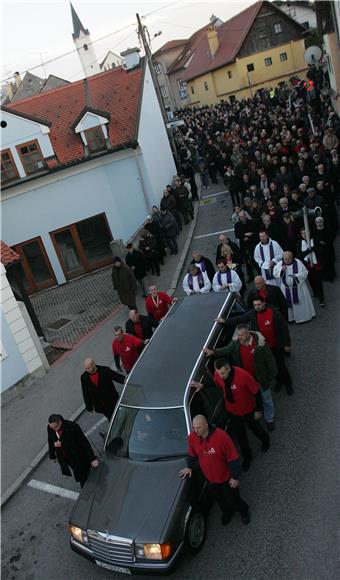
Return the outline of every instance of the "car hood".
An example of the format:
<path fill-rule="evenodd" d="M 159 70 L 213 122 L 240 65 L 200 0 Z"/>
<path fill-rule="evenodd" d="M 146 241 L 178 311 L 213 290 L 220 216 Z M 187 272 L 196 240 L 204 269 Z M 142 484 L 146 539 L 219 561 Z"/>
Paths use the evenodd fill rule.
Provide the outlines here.
<path fill-rule="evenodd" d="M 153 462 L 139 462 L 107 455 L 98 468 L 92 470 L 89 478 L 79 497 L 71 516 L 71 522 L 83 529 L 99 531 L 107 531 L 113 535 L 138 541 L 149 542 L 162 541 L 162 533 L 172 506 L 179 491 L 183 485 L 183 481 L 179 478 L 178 473 L 184 465 L 184 458 L 174 460 Z"/>

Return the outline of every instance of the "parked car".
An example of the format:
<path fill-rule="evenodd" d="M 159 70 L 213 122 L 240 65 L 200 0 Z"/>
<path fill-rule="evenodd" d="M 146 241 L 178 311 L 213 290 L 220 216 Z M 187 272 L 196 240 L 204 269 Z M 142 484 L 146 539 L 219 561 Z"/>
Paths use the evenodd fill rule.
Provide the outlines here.
<path fill-rule="evenodd" d="M 206 517 L 211 501 L 206 483 L 199 469 L 191 480 L 180 480 L 178 473 L 184 467 L 187 450 L 187 435 L 191 430 L 193 417 L 199 413 L 205 414 L 211 422 L 226 429 L 227 419 L 219 389 L 207 388 L 198 392 L 190 387 L 191 380 L 201 378 L 208 370 L 209 363 L 202 352 L 203 347 L 213 348 L 225 338 L 223 333 L 232 331 L 215 323 L 214 319 L 219 316 L 227 317 L 244 310 L 234 294 L 212 294 L 184 297 L 174 304 L 136 363 L 129 376 L 111 421 L 99 467 L 93 470 L 77 501 L 70 517 L 69 525 L 71 549 L 106 569 L 127 574 L 168 572 L 173 568 L 185 546 L 196 552 L 203 546 L 206 530 Z"/>

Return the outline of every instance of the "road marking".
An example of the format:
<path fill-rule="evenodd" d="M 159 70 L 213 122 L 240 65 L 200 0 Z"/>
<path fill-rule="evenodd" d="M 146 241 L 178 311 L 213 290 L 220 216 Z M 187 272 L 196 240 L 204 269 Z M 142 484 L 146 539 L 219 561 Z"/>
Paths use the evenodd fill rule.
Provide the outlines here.
<path fill-rule="evenodd" d="M 28 486 L 60 497 L 70 499 L 75 501 L 79 498 L 79 493 L 74 491 L 70 490 L 57 486 L 46 483 L 38 480 L 33 479 L 28 482 Z"/>
<path fill-rule="evenodd" d="M 199 239 L 207 237 L 214 236 L 224 233 L 233 232 L 234 230 L 234 228 L 230 228 L 232 229 L 223 230 L 215 232 L 214 232 L 207 234 L 195 236 L 193 239 Z"/>
<path fill-rule="evenodd" d="M 213 197 L 221 195 L 228 193 L 226 189 L 225 191 L 209 194 L 210 195 L 201 196 L 201 200 L 207 199 Z"/>
<path fill-rule="evenodd" d="M 92 428 L 91 428 L 87 431 L 86 431 L 85 435 L 88 436 L 92 434 L 101 424 L 108 421 L 106 417 L 104 415 L 98 422 L 94 424 Z"/>
<path fill-rule="evenodd" d="M 203 198 L 200 202 L 200 206 L 204 206 L 215 203 L 218 201 L 215 199 L 207 199 Z"/>

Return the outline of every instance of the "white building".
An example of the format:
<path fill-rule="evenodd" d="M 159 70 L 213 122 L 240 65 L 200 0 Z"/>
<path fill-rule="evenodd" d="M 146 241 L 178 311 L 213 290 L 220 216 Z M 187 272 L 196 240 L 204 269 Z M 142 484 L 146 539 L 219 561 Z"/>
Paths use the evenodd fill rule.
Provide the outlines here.
<path fill-rule="evenodd" d="M 312 28 L 316 28 L 317 25 L 315 9 L 313 3 L 308 1 L 296 0 L 285 0 L 283 1 L 274 1 L 273 3 L 283 11 L 289 16 L 308 29 Z"/>
<path fill-rule="evenodd" d="M 122 65 L 123 61 L 123 59 L 122 58 L 111 51 L 108 51 L 107 55 L 105 57 L 99 66 L 102 71 L 111 69 Z"/>
<path fill-rule="evenodd" d="M 14 296 L 6 275 L 4 264 L 9 267 L 19 259 L 18 255 L 1 241 L 0 286 L 1 332 L 0 359 L 0 368 L 1 380 L 0 389 L 2 393 L 14 385 L 24 384 L 33 377 L 43 376 L 49 366 L 39 340 L 25 306 L 22 302 L 18 302 Z"/>
<path fill-rule="evenodd" d="M 110 264 L 112 260 L 109 244 L 112 239 L 121 239 L 125 242 L 137 231 L 154 204 L 159 204 L 163 189 L 176 171 L 170 146 L 149 69 L 144 59 L 139 60 L 139 49 L 127 51 L 125 67 L 119 67 L 61 87 L 3 108 L 1 127 L 2 192 L 2 237 L 22 258 L 20 269 L 23 282 L 29 294 L 65 282 L 82 274 Z"/>

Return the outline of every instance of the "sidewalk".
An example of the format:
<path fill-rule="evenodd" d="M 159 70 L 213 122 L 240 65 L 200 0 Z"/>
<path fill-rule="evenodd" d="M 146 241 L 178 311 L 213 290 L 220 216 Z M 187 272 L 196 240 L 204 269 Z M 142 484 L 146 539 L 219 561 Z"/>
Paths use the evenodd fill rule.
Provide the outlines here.
<path fill-rule="evenodd" d="M 36 381 L 19 395 L 5 404 L 2 409 L 1 433 L 2 439 L 1 504 L 5 503 L 15 492 L 47 453 L 46 436 L 47 417 L 52 413 L 60 413 L 66 418 L 74 420 L 81 414 L 84 409 L 80 385 L 80 375 L 83 370 L 83 360 L 90 355 L 99 364 L 111 366 L 113 361 L 111 346 L 113 338 L 113 326 L 117 324 L 124 325 L 127 318 L 127 307 L 110 303 L 108 316 L 88 332 L 87 319 L 83 325 L 77 322 L 79 334 L 72 328 L 73 348 L 56 361 L 45 377 Z M 165 265 L 161 267 L 161 277 L 150 277 L 147 281 L 155 281 L 159 289 L 174 293 L 189 249 L 198 214 L 198 204 L 195 204 L 195 219 L 183 229 L 178 239 L 179 255 L 167 256 Z M 95 280 L 107 276 L 107 268 L 95 274 L 81 279 L 77 293 L 82 308 L 86 310 L 86 297 L 81 291 L 81 286 L 88 285 L 92 292 L 95 287 Z M 50 298 L 54 305 L 54 310 L 47 323 L 61 316 L 58 312 L 66 312 L 65 307 L 70 305 L 61 303 L 61 310 L 57 300 Z M 140 294 L 137 298 L 137 307 L 144 313 L 144 300 Z M 84 336 L 75 343 L 76 337 Z M 110 278 L 110 292 L 112 287 Z"/>

